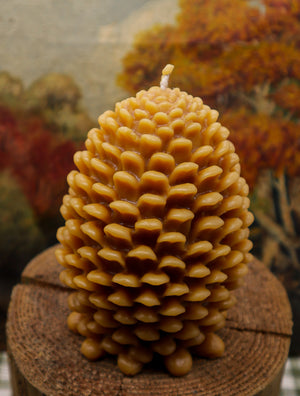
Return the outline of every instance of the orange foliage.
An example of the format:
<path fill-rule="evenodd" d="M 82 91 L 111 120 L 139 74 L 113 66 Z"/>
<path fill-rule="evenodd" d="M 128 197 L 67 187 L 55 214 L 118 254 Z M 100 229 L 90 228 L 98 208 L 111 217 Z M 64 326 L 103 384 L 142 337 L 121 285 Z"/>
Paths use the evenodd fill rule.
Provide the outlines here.
<path fill-rule="evenodd" d="M 211 103 L 216 101 L 218 95 L 239 91 L 250 92 L 257 85 L 265 82 L 276 83 L 288 75 L 294 78 L 300 79 L 300 51 L 296 48 L 286 43 L 268 42 L 260 42 L 259 44 L 254 42 L 247 44 L 243 43 L 237 44 L 220 55 L 211 60 L 204 62 L 199 59 L 193 54 L 184 54 L 179 48 L 175 53 L 177 57 L 171 58 L 171 62 L 176 63 L 176 68 L 172 77 L 173 84 L 182 87 L 190 93 L 194 95 L 200 96 Z M 142 85 L 137 88 L 141 89 Z M 160 70 L 163 65 L 161 63 Z"/>
<path fill-rule="evenodd" d="M 260 169 L 265 169 L 272 168 L 279 175 L 285 168 L 290 176 L 295 176 L 300 174 L 300 159 L 298 154 L 300 149 L 299 126 L 291 121 L 275 117 L 271 118 L 265 114 L 251 114 L 244 108 L 227 111 L 222 117 L 222 122 L 230 129 L 231 133 L 230 138 L 233 142 L 241 159 L 242 171 L 250 186 L 253 187 Z"/>
<path fill-rule="evenodd" d="M 173 63 L 175 67 L 172 77 L 172 84 L 196 96 L 202 97 L 204 102 L 217 109 L 223 114 L 222 121 L 232 132 L 232 137 L 243 162 L 247 180 L 253 187 L 260 169 L 270 168 L 282 173 L 284 169 L 291 177 L 300 173 L 300 165 L 296 153 L 299 148 L 299 127 L 298 110 L 300 105 L 298 97 L 300 78 L 300 0 L 263 0 L 259 2 L 253 2 L 242 0 L 179 0 L 180 10 L 175 26 L 162 26 L 140 33 L 132 49 L 124 58 L 124 70 L 119 77 L 119 84 L 132 93 L 158 84 L 162 69 L 166 63 Z M 262 105 L 268 101 L 269 106 Z"/>
<path fill-rule="evenodd" d="M 293 114 L 293 116 L 299 117 L 300 115 L 300 86 L 293 83 L 283 85 L 271 95 L 271 98 L 275 101 L 277 105 Z"/>
<path fill-rule="evenodd" d="M 242 0 L 200 0 L 196 1 L 190 0 L 180 0 L 181 13 L 178 16 L 178 28 L 184 35 L 188 43 L 208 43 L 211 45 L 222 45 L 235 41 L 246 41 L 260 37 L 264 24 L 264 20 L 258 9 L 254 7 L 250 7 L 246 1 Z"/>
<path fill-rule="evenodd" d="M 172 54 L 178 43 L 173 35 L 175 30 L 169 26 L 163 27 L 155 26 L 148 32 L 142 32 L 136 37 L 134 50 L 130 52 L 124 57 L 123 62 L 126 73 L 122 74 L 118 77 L 119 84 L 133 93 L 142 88 L 144 82 L 147 81 L 151 83 L 157 80 L 157 66 L 163 64 L 165 65 Z"/>

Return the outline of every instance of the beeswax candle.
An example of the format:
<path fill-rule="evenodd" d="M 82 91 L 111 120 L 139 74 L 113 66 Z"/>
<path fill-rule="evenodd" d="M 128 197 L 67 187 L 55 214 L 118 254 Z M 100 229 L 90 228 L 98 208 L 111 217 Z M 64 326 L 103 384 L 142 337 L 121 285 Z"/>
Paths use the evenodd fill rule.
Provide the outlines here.
<path fill-rule="evenodd" d="M 61 272 L 60 280 L 74 290 L 68 300 L 71 313 L 68 318 L 69 329 L 85 337 L 80 350 L 88 359 L 95 360 L 107 354 L 117 355 L 119 370 L 128 375 L 135 375 L 158 354 L 164 360 L 167 370 L 178 377 L 189 372 L 192 366 L 192 354 L 213 358 L 222 356 L 225 345 L 216 332 L 224 326 L 227 310 L 236 303 L 231 290 L 238 287 L 247 271 L 247 264 L 251 259 L 248 227 L 253 222 L 253 215 L 248 211 L 249 203 L 247 182 L 240 176 L 239 158 L 232 143 L 228 139 L 229 131 L 217 121 L 218 112 L 209 108 L 200 98 L 168 87 L 168 79 L 173 67 L 168 64 L 162 74 L 161 86 L 153 87 L 115 105 L 115 111 L 107 111 L 99 117 L 99 127 L 88 132 L 85 151 L 77 152 L 74 157 L 76 168 L 68 176 L 69 192 L 64 196 L 61 212 L 66 225 L 58 229 L 57 236 L 62 246 L 56 250 L 57 261 L 66 268 Z"/>

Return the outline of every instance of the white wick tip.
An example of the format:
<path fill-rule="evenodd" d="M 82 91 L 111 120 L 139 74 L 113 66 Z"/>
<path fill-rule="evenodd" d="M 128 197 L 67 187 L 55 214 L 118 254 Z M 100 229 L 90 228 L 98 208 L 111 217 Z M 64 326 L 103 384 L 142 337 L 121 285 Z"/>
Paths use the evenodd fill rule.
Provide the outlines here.
<path fill-rule="evenodd" d="M 160 87 L 161 89 L 165 89 L 169 87 L 168 86 L 169 77 L 172 72 L 174 68 L 174 65 L 170 64 L 167 64 L 162 71 L 162 75 L 160 83 Z"/>
<path fill-rule="evenodd" d="M 161 89 L 165 89 L 168 88 L 169 75 L 162 75 L 160 83 L 160 87 Z"/>

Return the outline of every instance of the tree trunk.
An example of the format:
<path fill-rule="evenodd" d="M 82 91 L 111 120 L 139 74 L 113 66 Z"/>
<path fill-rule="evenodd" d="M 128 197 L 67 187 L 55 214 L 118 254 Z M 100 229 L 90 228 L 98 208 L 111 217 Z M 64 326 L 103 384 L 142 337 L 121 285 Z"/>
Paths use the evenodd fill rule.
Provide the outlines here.
<path fill-rule="evenodd" d="M 280 283 L 260 261 L 254 260 L 250 265 L 250 270 L 243 287 L 235 291 L 238 302 L 228 313 L 227 324 L 220 334 L 226 344 L 226 351 L 223 357 L 213 360 L 194 358 L 193 370 L 184 377 L 172 377 L 160 366 L 160 362 L 148 367 L 140 374 L 132 378 L 124 376 L 119 370 L 113 357 L 100 360 L 96 362 L 89 362 L 79 352 L 82 337 L 68 331 L 66 321 L 68 313 L 67 298 L 70 291 L 59 282 L 58 273 L 62 270 L 54 258 L 54 247 L 47 250 L 32 260 L 23 272 L 22 283 L 14 287 L 9 309 L 7 325 L 7 340 L 14 396 L 105 395 L 141 396 L 156 395 L 206 395 L 248 395 L 271 396 L 279 395 L 280 382 L 290 343 L 292 324 L 290 305 L 285 291 Z"/>

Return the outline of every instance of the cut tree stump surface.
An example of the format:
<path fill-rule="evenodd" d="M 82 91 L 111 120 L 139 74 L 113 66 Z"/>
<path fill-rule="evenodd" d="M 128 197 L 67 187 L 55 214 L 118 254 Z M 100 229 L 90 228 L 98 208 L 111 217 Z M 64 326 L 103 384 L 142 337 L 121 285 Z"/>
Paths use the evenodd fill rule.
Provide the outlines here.
<path fill-rule="evenodd" d="M 224 357 L 213 360 L 194 358 L 192 371 L 184 377 L 171 377 L 159 363 L 145 368 L 141 373 L 132 378 L 121 374 L 113 357 L 108 357 L 96 362 L 90 362 L 81 355 L 80 348 L 83 337 L 73 334 L 67 327 L 67 317 L 69 313 L 67 297 L 71 291 L 59 282 L 58 276 L 62 268 L 56 261 L 54 254 L 55 246 L 45 251 L 30 262 L 22 274 L 22 282 L 13 289 L 7 321 L 7 343 L 11 366 L 14 395 L 51 395 L 55 396 L 80 395 L 142 396 L 153 395 L 203 395 L 207 396 L 252 395 L 269 396 L 278 394 L 280 381 L 284 364 L 287 358 L 292 330 L 292 322 L 290 306 L 286 293 L 281 284 L 260 261 L 255 259 L 249 266 L 250 271 L 245 280 L 245 285 L 234 292 L 238 301 L 235 307 L 229 310 L 225 328 L 218 332 L 225 342 L 226 348 Z"/>

